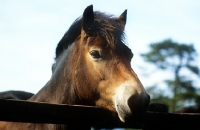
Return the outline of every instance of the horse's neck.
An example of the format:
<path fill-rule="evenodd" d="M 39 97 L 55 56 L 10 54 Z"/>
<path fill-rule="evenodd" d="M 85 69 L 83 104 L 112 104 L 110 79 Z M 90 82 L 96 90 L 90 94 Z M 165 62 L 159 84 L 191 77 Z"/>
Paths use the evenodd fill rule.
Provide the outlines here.
<path fill-rule="evenodd" d="M 70 68 L 64 68 L 60 67 L 55 69 L 53 74 L 51 78 L 43 88 L 35 95 L 30 99 L 30 101 L 43 102 L 58 104 L 62 104 L 81 105 L 88 105 L 87 103 L 83 103 L 78 97 L 75 91 L 75 85 L 71 76 L 69 76 L 71 72 L 70 73 Z M 90 126 L 81 124 L 72 125 L 72 124 L 70 125 L 48 125 L 48 128 L 51 129 L 70 130 L 81 129 L 86 130 L 90 130 Z M 64 64 L 67 62 L 58 62 L 57 65 L 58 66 L 68 67 L 68 65 Z M 66 59 L 62 60 L 65 61 L 66 61 Z"/>
<path fill-rule="evenodd" d="M 41 102 L 45 102 L 59 104 L 79 104 L 79 102 L 75 94 L 74 90 L 72 86 L 67 86 L 67 84 L 57 84 L 56 86 L 56 83 L 50 80 L 39 92 L 30 99 L 32 101 Z M 48 129 L 71 130 L 81 129 L 82 130 L 91 130 L 90 125 L 86 124 L 73 124 L 67 125 L 69 124 L 63 125 L 59 125 L 47 124 L 42 125 L 42 126 Z M 34 128 L 41 127 L 36 124 L 30 124 L 32 125 Z M 37 128 L 39 129 L 41 128 Z"/>
<path fill-rule="evenodd" d="M 59 104 L 77 104 L 76 101 L 76 96 L 73 88 L 66 83 L 59 83 L 55 82 L 52 80 L 50 80 L 39 92 L 30 99 L 30 101 L 43 102 Z"/>

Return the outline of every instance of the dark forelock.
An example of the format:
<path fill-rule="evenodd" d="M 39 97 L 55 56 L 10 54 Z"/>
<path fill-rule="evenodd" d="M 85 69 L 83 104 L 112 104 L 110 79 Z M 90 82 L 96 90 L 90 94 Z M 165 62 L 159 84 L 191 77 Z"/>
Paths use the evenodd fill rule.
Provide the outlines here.
<path fill-rule="evenodd" d="M 107 44 L 111 47 L 113 48 L 119 44 L 121 44 L 124 39 L 124 25 L 123 21 L 121 21 L 116 17 L 111 16 L 113 15 L 107 15 L 107 14 L 106 14 L 98 11 L 94 12 L 94 27 L 95 32 L 93 32 L 94 35 L 103 37 L 107 40 Z M 57 59 L 59 55 L 62 54 L 63 51 L 68 48 L 68 46 L 72 44 L 75 40 L 81 33 L 82 25 L 82 18 L 79 18 L 75 20 L 75 21 L 70 27 L 58 44 L 56 50 L 56 57 Z"/>

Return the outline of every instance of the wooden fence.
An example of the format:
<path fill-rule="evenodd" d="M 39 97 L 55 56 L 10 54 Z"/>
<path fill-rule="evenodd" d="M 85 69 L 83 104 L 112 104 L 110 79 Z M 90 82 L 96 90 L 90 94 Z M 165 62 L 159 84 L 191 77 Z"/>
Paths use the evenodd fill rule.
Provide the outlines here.
<path fill-rule="evenodd" d="M 148 112 L 139 120 L 134 120 L 125 124 L 114 121 L 111 114 L 107 111 L 103 109 L 95 107 L 85 106 L 72 105 L 54 104 L 43 103 L 23 101 L 14 100 L 10 100 L 0 99 L 0 121 L 22 122 L 39 123 L 62 124 L 75 123 L 84 124 L 88 124 L 97 128 L 135 128 L 149 130 L 160 129 L 158 130 L 168 129 L 166 130 L 175 129 L 181 129 L 196 130 L 200 129 L 200 114 L 180 114 L 166 113 L 152 112 Z"/>

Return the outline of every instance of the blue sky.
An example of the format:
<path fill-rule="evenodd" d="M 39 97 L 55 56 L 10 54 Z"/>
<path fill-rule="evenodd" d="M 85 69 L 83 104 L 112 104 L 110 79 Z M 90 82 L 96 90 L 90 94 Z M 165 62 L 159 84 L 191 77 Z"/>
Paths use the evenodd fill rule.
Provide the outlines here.
<path fill-rule="evenodd" d="M 57 44 L 74 20 L 81 15 L 86 6 L 93 4 L 95 10 L 110 13 L 118 16 L 126 9 L 128 9 L 127 23 L 125 32 L 127 37 L 126 41 L 128 45 L 132 50 L 134 54 L 134 57 L 132 61 L 132 66 L 145 86 L 148 86 L 158 81 L 162 81 L 162 77 L 171 77 L 168 73 L 158 73 L 150 77 L 145 77 L 144 74 L 145 68 L 141 69 L 141 66 L 148 68 L 152 66 L 145 64 L 139 55 L 146 52 L 148 49 L 148 43 L 157 42 L 170 38 L 175 41 L 181 43 L 193 43 L 199 53 L 200 51 L 200 0 L 151 0 L 126 0 L 122 1 L 118 0 L 104 0 L 98 1 L 89 0 L 80 2 L 79 0 L 75 0 L 71 1 L 67 0 L 61 0 L 57 1 L 53 0 L 22 0 L 18 1 L 14 0 L 0 0 L 0 54 L 1 55 L 0 62 L 0 91 L 11 90 L 21 90 L 33 92 L 35 93 L 41 89 L 49 79 L 51 75 L 51 66 L 54 61 L 55 49 Z M 198 66 L 200 66 L 200 58 L 198 57 Z"/>

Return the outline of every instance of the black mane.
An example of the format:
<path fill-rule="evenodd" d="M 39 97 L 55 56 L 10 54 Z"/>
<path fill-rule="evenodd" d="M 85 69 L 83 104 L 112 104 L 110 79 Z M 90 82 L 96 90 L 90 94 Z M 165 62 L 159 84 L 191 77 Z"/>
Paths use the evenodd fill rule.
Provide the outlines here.
<path fill-rule="evenodd" d="M 68 48 L 68 46 L 72 44 L 75 40 L 81 33 L 82 21 L 79 17 L 78 20 L 77 18 L 73 24 L 72 24 L 68 30 L 64 35 L 58 44 L 56 48 L 56 58 L 58 58 L 58 57 L 64 50 Z"/>
<path fill-rule="evenodd" d="M 108 45 L 113 48 L 114 47 L 119 43 L 122 43 L 117 41 L 123 41 L 124 37 L 124 26 L 123 22 L 118 19 L 117 17 L 113 17 L 112 15 L 107 15 L 104 13 L 103 13 L 96 11 L 95 13 L 94 11 L 94 16 L 95 32 L 93 32 L 93 34 L 104 37 L 107 41 Z M 55 59 L 58 58 L 59 55 L 62 54 L 63 51 L 68 48 L 68 46 L 72 44 L 75 40 L 81 33 L 82 25 L 82 18 L 79 18 L 75 20 L 75 21 L 70 27 L 58 44 L 56 50 L 56 55 Z"/>

